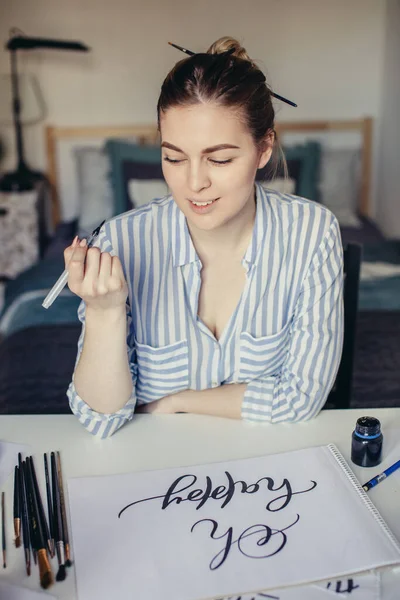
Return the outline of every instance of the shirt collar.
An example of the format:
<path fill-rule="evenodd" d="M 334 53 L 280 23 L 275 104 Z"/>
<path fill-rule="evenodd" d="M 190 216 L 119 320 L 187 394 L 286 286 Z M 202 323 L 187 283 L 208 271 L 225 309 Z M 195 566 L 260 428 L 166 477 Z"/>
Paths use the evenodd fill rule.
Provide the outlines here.
<path fill-rule="evenodd" d="M 173 203 L 172 226 L 172 247 L 173 263 L 174 267 L 180 266 L 194 262 L 199 261 L 199 258 L 193 244 L 185 216 L 171 197 Z M 256 183 L 256 213 L 252 236 L 248 247 L 243 259 L 243 261 L 250 265 L 255 262 L 263 237 L 265 226 L 266 200 L 265 191 L 260 184 Z"/>
<path fill-rule="evenodd" d="M 265 216 L 266 210 L 266 195 L 265 191 L 260 184 L 256 183 L 255 185 L 256 189 L 256 213 L 252 236 L 248 247 L 243 259 L 244 262 L 250 265 L 255 263 L 258 253 L 260 247 L 263 239 L 266 220 Z"/>
<path fill-rule="evenodd" d="M 172 199 L 174 205 L 172 222 L 173 226 L 172 237 L 172 247 L 173 263 L 174 267 L 180 266 L 197 261 L 199 258 L 193 244 L 188 227 L 185 215 L 179 208 L 175 201 Z"/>

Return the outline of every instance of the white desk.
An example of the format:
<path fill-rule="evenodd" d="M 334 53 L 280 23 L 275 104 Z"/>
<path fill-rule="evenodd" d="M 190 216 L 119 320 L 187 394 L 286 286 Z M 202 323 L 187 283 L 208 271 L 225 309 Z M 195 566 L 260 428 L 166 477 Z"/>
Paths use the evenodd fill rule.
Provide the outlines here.
<path fill-rule="evenodd" d="M 350 463 L 351 435 L 357 418 L 367 413 L 380 419 L 384 436 L 384 460 L 377 469 L 364 469 L 351 465 L 360 482 L 364 482 L 400 458 L 400 408 L 392 409 L 333 411 L 322 411 L 316 419 L 307 423 L 292 425 L 255 425 L 238 421 L 188 415 L 137 415 L 133 421 L 107 440 L 103 441 L 93 437 L 83 429 L 74 416 L 0 416 L 0 440 L 29 444 L 36 460 L 43 490 L 44 486 L 42 459 L 43 452 L 57 450 L 61 452 L 65 480 L 70 477 L 132 472 L 138 470 L 157 469 L 258 456 L 330 443 L 334 443 Z M 372 500 L 395 535 L 400 539 L 400 470 L 369 492 Z M 17 550 L 13 546 L 11 524 L 12 516 L 13 479 L 11 475 L 5 487 L 8 501 L 8 568 L 0 574 L 6 581 L 35 589 L 39 588 L 37 569 L 33 568 L 33 577 L 25 577 L 23 549 Z M 400 569 L 383 572 L 383 600 L 400 600 Z M 68 571 L 67 581 L 52 587 L 49 591 L 61 600 L 74 600 L 76 596 L 74 569 Z"/>

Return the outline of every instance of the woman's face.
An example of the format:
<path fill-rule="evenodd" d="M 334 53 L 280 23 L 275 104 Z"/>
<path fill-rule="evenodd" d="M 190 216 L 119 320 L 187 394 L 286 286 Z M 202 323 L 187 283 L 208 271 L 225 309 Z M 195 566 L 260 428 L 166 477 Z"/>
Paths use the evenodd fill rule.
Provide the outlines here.
<path fill-rule="evenodd" d="M 256 148 L 252 136 L 233 110 L 213 104 L 198 104 L 193 106 L 169 108 L 162 116 L 160 121 L 163 173 L 175 201 L 192 225 L 198 228 L 208 230 L 220 227 L 239 215 L 249 203 L 254 202 L 254 182 L 257 169 L 265 166 L 272 154 L 272 142 L 262 153 Z"/>

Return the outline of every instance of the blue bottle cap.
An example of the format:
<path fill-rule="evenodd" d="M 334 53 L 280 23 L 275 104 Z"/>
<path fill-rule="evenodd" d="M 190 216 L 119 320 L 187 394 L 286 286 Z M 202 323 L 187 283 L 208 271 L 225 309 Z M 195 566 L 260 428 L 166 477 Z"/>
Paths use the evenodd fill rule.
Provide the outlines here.
<path fill-rule="evenodd" d="M 366 417 L 361 417 L 357 420 L 355 430 L 355 434 L 361 437 L 370 439 L 378 437 L 381 433 L 381 424 L 379 420 L 373 417 L 365 416 Z"/>

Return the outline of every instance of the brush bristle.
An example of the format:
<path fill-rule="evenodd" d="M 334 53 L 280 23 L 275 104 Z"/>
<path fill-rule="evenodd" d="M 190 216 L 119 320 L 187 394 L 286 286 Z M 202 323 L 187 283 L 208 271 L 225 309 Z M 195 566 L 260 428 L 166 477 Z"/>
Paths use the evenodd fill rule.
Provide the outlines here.
<path fill-rule="evenodd" d="M 53 576 L 51 571 L 46 571 L 40 580 L 41 586 L 43 589 L 47 589 L 54 583 Z"/>
<path fill-rule="evenodd" d="M 72 562 L 70 559 L 67 559 L 65 562 L 65 566 L 69 568 L 70 567 L 71 567 L 73 563 Z"/>
<path fill-rule="evenodd" d="M 60 566 L 56 576 L 56 581 L 59 582 L 64 581 L 66 577 L 66 569 L 64 564 L 60 565 Z"/>
<path fill-rule="evenodd" d="M 21 546 L 21 540 L 20 536 L 19 536 L 15 538 L 15 547 L 18 548 Z"/>
<path fill-rule="evenodd" d="M 54 579 L 49 560 L 47 554 L 46 550 L 43 548 L 38 551 L 39 574 L 41 587 L 44 589 L 46 589 L 54 583 Z"/>

